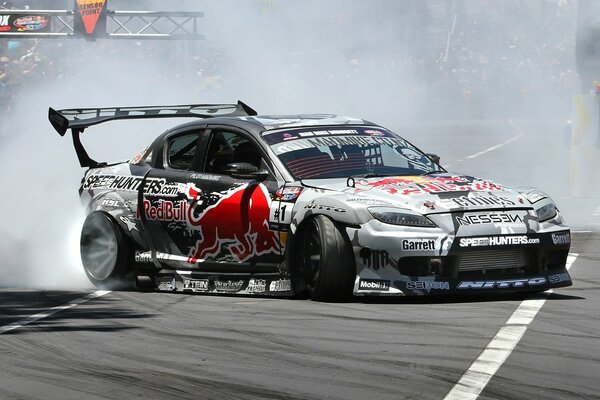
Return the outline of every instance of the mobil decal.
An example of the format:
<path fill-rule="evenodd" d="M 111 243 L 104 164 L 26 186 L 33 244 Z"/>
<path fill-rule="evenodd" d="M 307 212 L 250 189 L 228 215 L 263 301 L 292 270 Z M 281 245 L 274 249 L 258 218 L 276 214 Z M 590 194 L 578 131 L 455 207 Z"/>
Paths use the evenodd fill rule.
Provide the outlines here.
<path fill-rule="evenodd" d="M 476 180 L 471 178 L 456 176 L 445 177 L 423 176 L 407 176 L 405 177 L 394 177 L 377 180 L 377 181 L 360 184 L 360 186 L 368 188 L 378 188 L 386 191 L 391 194 L 410 195 L 451 192 L 468 191 L 503 191 L 503 186 L 487 181 Z"/>
<path fill-rule="evenodd" d="M 218 254 L 227 243 L 231 255 L 238 261 L 245 261 L 251 257 L 281 251 L 281 244 L 275 232 L 269 230 L 270 196 L 264 185 L 252 183 L 240 186 L 221 194 L 221 198 L 214 204 L 199 212 L 195 202 L 191 202 L 188 212 L 188 223 L 199 230 L 201 238 L 190 252 L 188 262 L 195 263 Z"/>

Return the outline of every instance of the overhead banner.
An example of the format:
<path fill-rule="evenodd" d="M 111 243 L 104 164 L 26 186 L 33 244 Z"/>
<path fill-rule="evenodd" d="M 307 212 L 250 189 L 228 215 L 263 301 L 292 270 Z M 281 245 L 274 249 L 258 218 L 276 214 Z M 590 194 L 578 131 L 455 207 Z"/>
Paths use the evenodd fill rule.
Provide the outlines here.
<path fill-rule="evenodd" d="M 2 14 L 2 10 L 0 10 L 0 32 L 50 32 L 50 15 L 41 14 L 35 15 Z"/>
<path fill-rule="evenodd" d="M 107 0 L 75 0 L 75 14 L 74 27 L 76 32 L 89 36 L 93 36 L 99 33 L 106 33 L 106 6 Z"/>

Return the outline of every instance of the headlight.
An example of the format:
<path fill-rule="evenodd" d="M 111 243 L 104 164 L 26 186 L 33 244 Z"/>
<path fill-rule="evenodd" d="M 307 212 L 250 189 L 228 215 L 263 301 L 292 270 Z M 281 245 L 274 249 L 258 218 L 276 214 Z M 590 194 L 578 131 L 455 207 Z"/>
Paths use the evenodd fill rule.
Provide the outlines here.
<path fill-rule="evenodd" d="M 551 204 L 547 204 L 536 210 L 539 222 L 543 222 L 551 219 L 555 217 L 556 216 L 558 211 L 554 204 L 549 203 Z"/>
<path fill-rule="evenodd" d="M 408 210 L 402 210 L 394 208 L 384 207 L 370 207 L 368 210 L 374 218 L 384 223 L 396 225 L 423 227 L 437 227 L 434 223 L 426 217 L 420 214 L 412 212 Z"/>

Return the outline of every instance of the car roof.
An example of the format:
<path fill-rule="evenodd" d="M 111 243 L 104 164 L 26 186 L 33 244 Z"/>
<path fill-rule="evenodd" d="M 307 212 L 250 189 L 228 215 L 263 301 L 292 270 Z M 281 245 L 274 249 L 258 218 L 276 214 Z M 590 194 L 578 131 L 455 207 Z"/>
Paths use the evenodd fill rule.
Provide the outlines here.
<path fill-rule="evenodd" d="M 229 117 L 218 117 L 207 119 L 196 120 L 176 126 L 164 133 L 172 132 L 174 130 L 202 125 L 226 125 L 244 128 L 255 133 L 259 133 L 268 130 L 272 130 L 284 128 L 299 127 L 324 126 L 347 125 L 364 125 L 375 126 L 372 122 L 362 119 L 332 114 L 294 114 L 292 115 L 265 115 L 251 116 Z"/>

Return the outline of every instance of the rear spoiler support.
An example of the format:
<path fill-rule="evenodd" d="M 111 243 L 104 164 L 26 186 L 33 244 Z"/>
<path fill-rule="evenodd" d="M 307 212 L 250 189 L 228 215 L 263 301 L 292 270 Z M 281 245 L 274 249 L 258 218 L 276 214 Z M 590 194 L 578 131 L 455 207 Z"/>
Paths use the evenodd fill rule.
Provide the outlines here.
<path fill-rule="evenodd" d="M 73 142 L 74 147 L 81 167 L 97 168 L 108 165 L 105 163 L 100 163 L 90 158 L 82 143 L 80 139 L 80 135 L 84 130 L 75 128 L 71 129 Z"/>
<path fill-rule="evenodd" d="M 60 136 L 64 136 L 69 128 L 72 133 L 74 147 L 80 163 L 82 167 L 96 168 L 107 165 L 105 163 L 100 163 L 89 157 L 81 141 L 80 136 L 87 127 L 114 120 L 129 119 L 172 118 L 190 117 L 199 118 L 206 118 L 230 116 L 256 116 L 257 112 L 239 100 L 237 104 L 206 104 L 162 106 L 117 107 L 107 108 L 66 109 L 60 110 L 49 108 L 48 117 L 50 122 Z"/>

